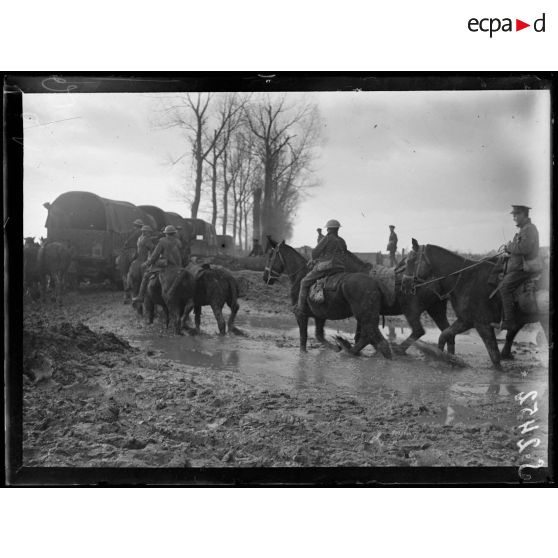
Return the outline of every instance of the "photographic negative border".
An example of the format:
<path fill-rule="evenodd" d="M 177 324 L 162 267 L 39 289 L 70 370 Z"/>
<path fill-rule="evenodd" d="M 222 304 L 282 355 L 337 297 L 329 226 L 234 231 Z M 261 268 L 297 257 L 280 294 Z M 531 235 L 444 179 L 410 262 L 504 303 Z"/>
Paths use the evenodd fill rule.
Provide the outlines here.
<path fill-rule="evenodd" d="M 22 321 L 21 304 L 23 296 L 21 240 L 23 236 L 23 153 L 22 93 L 125 93 L 205 91 L 363 91 L 549 89 L 551 93 L 551 122 L 554 123 L 556 77 L 554 73 L 523 72 L 461 72 L 357 73 L 277 72 L 143 73 L 67 73 L 45 72 L 40 74 L 14 73 L 4 76 L 3 89 L 4 145 L 4 240 L 5 244 L 4 303 L 5 346 L 7 350 L 5 361 L 6 481 L 9 485 L 40 486 L 88 485 L 107 486 L 123 485 L 260 486 L 324 486 L 414 485 L 418 486 L 459 485 L 496 485 L 549 484 L 554 481 L 555 423 L 553 365 L 553 326 L 550 331 L 549 348 L 549 462 L 547 467 L 530 470 L 531 481 L 521 481 L 516 467 L 469 467 L 287 468 L 70 468 L 42 468 L 22 467 Z M 553 256 L 554 232 L 552 227 L 551 250 L 551 308 L 553 299 L 554 260 Z M 551 193 L 551 220 L 554 213 L 555 201 L 552 189 L 556 175 L 555 165 L 550 161 L 552 168 Z M 555 156 L 554 141 L 551 148 L 551 158 Z"/>

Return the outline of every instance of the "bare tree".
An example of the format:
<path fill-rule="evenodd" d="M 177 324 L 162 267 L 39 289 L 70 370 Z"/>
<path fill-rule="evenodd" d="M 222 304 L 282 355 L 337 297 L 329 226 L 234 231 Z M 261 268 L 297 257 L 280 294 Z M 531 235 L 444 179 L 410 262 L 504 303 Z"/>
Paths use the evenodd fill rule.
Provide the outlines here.
<path fill-rule="evenodd" d="M 215 94 L 207 93 L 186 94 L 185 96 L 174 97 L 172 103 L 165 107 L 162 126 L 168 128 L 177 126 L 183 129 L 190 142 L 194 165 L 195 179 L 194 194 L 191 205 L 191 218 L 197 218 L 201 199 L 204 163 L 213 152 L 213 163 L 221 156 L 226 146 L 226 142 L 223 138 L 231 128 L 232 124 L 238 125 L 246 101 L 233 94 L 225 96 L 220 106 L 217 110 L 216 124 L 212 128 L 210 120 L 215 120 L 210 109 L 210 105 Z M 216 221 L 216 193 L 212 200 L 213 204 L 213 211 Z M 185 152 L 174 160 L 173 165 L 185 157 L 189 152 Z"/>
<path fill-rule="evenodd" d="M 246 107 L 246 123 L 254 138 L 254 151 L 261 163 L 263 170 L 263 186 L 261 196 L 261 215 L 262 231 L 257 231 L 257 217 L 259 198 L 257 187 L 254 193 L 254 223 L 255 237 L 269 234 L 288 238 L 292 230 L 292 211 L 297 205 L 304 190 L 313 185 L 311 178 L 311 163 L 315 156 L 315 149 L 319 135 L 318 125 L 319 117 L 316 106 L 305 102 L 287 104 L 285 95 L 278 97 L 267 94 Z"/>

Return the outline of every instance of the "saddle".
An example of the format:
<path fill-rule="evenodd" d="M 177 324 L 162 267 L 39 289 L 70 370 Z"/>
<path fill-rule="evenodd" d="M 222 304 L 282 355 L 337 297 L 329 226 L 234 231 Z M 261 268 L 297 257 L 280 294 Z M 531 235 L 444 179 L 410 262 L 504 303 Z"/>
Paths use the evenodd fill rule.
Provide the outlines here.
<path fill-rule="evenodd" d="M 327 291 L 334 292 L 338 290 L 341 281 L 345 275 L 345 272 L 340 272 L 321 278 L 312 284 L 309 290 L 309 298 L 312 302 L 320 304 L 325 303 L 326 298 L 324 293 Z"/>
<path fill-rule="evenodd" d="M 369 276 L 377 280 L 379 284 L 382 295 L 387 305 L 390 306 L 394 304 L 395 300 L 396 278 L 395 268 L 391 268 L 380 265 L 374 265 L 369 272 Z"/>

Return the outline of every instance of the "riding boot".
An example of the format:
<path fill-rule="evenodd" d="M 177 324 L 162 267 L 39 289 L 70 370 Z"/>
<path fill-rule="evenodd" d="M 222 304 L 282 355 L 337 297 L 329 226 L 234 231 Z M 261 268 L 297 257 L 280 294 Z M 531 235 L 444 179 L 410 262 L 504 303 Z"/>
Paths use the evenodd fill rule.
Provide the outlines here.
<path fill-rule="evenodd" d="M 504 285 L 500 291 L 502 303 L 503 315 L 503 320 L 500 329 L 505 330 L 515 329 L 516 326 L 515 321 L 514 294 L 513 290 L 508 288 Z"/>
<path fill-rule="evenodd" d="M 152 275 L 151 273 L 145 273 L 143 276 L 139 292 L 137 296 L 132 298 L 132 302 L 135 303 L 143 303 L 144 298 L 147 287 L 148 282 Z"/>

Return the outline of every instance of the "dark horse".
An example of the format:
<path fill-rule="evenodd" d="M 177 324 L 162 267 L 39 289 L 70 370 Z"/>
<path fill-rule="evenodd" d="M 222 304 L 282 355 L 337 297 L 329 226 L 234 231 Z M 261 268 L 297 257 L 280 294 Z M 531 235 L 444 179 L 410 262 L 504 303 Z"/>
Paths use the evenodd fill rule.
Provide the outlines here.
<path fill-rule="evenodd" d="M 307 301 L 311 314 L 297 318 L 300 334 L 300 350 L 306 352 L 308 319 L 313 316 L 316 327 L 316 337 L 321 344 L 332 347 L 331 343 L 325 341 L 324 328 L 327 319 L 338 320 L 354 316 L 358 323 L 359 336 L 355 340 L 355 344 L 350 350 L 351 354 L 357 354 L 370 343 L 387 358 L 391 358 L 391 349 L 378 328 L 381 299 L 381 291 L 376 280 L 362 272 L 344 273 L 337 290 L 332 293 L 328 292 L 325 302 L 318 304 L 309 299 Z M 293 248 L 283 242 L 277 243 L 270 238 L 269 242 L 272 248 L 268 255 L 263 278 L 266 283 L 272 284 L 283 272 L 287 274 L 291 282 L 291 299 L 293 306 L 297 301 L 301 281 L 308 271 L 306 259 Z"/>
<path fill-rule="evenodd" d="M 210 305 L 218 325 L 220 335 L 225 335 L 227 328 L 229 333 L 242 334 L 240 330 L 233 325 L 239 309 L 238 298 L 240 293 L 240 289 L 236 279 L 228 270 L 219 266 L 212 266 L 205 264 L 201 267 L 190 263 L 187 269 L 193 274 L 195 281 L 194 308 L 195 322 L 195 331 L 199 334 L 200 328 L 202 306 Z M 231 313 L 226 324 L 222 310 L 225 303 L 229 306 Z"/>
<path fill-rule="evenodd" d="M 28 242 L 27 239 L 24 248 L 24 293 L 30 295 L 33 299 L 37 299 L 40 297 L 41 275 L 38 260 L 38 253 L 41 246 L 32 239 L 30 237 Z"/>
<path fill-rule="evenodd" d="M 412 330 L 410 335 L 395 349 L 397 353 L 403 354 L 414 342 L 422 337 L 425 332 L 421 322 L 421 315 L 425 311 L 429 314 L 441 331 L 447 329 L 450 325 L 447 319 L 447 299 L 442 299 L 432 288 L 418 290 L 416 295 L 404 292 L 397 281 L 394 302 L 388 301 L 382 296 L 379 314 L 386 316 L 393 316 L 404 315 Z M 273 272 L 278 275 L 286 272 L 290 278 L 294 270 L 299 269 L 306 270 L 305 260 L 299 253 L 295 251 L 300 257 L 291 267 L 291 269 L 286 269 L 280 258 L 276 258 L 273 267 Z M 347 266 L 347 271 L 369 273 L 372 267 L 370 263 L 364 262 L 348 251 Z M 454 336 L 448 336 L 447 341 L 448 353 L 455 354 L 455 345 Z M 292 283 L 291 297 L 298 296 L 298 287 Z M 316 321 L 316 335 L 319 341 L 322 342 L 319 324 Z M 397 266 L 396 275 L 401 277 L 405 267 Z M 359 339 L 360 332 L 358 323 L 355 340 Z M 272 247 L 276 247 L 277 243 L 270 238 L 269 242 Z"/>
<path fill-rule="evenodd" d="M 159 305 L 164 309 L 166 320 L 166 326 L 168 329 L 171 313 L 174 321 L 174 333 L 180 336 L 182 327 L 188 327 L 186 322 L 189 314 L 194 306 L 194 298 L 195 284 L 193 276 L 186 269 L 174 267 L 170 267 L 162 270 L 149 280 L 146 293 L 145 302 L 145 307 L 149 324 L 153 323 L 155 307 L 155 305 Z"/>
<path fill-rule="evenodd" d="M 54 293 L 53 300 L 61 304 L 61 295 L 66 285 L 67 275 L 69 269 L 72 262 L 72 251 L 67 242 L 48 241 L 47 239 L 41 246 L 38 252 L 37 259 L 38 266 L 41 276 L 43 297 L 46 301 L 46 293 L 47 279 L 49 279 Z"/>
<path fill-rule="evenodd" d="M 500 321 L 502 309 L 500 295 L 489 298 L 495 287 L 487 281 L 495 264 L 495 259 L 477 261 L 469 260 L 445 249 L 434 245 L 419 246 L 418 242 L 413 238 L 413 248 L 407 260 L 405 274 L 414 280 L 415 288 L 421 289 L 420 283 L 434 278 L 440 289 L 450 300 L 458 319 L 440 335 L 438 346 L 441 350 L 447 340 L 474 327 L 482 338 L 495 368 L 501 369 L 500 359 L 512 359 L 511 348 L 514 338 L 523 325 L 540 321 L 548 341 L 548 315 L 536 315 L 519 312 L 516 317 L 519 326 L 515 329 L 507 332 L 504 348 L 500 355 L 492 323 Z"/>
<path fill-rule="evenodd" d="M 422 312 L 426 311 L 442 332 L 450 326 L 447 317 L 447 299 L 439 295 L 437 287 L 433 285 L 432 288 L 422 288 L 414 294 L 402 290 L 401 285 L 405 267 L 405 259 L 395 269 L 396 280 L 394 301 L 389 301 L 383 296 L 380 314 L 384 316 L 395 316 L 404 315 L 411 328 L 411 333 L 396 349 L 397 353 L 404 354 L 411 345 L 425 334 L 421 321 Z M 349 251 L 347 262 L 349 271 L 369 271 L 372 266 L 368 263 L 364 262 Z M 448 352 L 455 355 L 455 336 L 449 335 L 446 340 Z"/>

